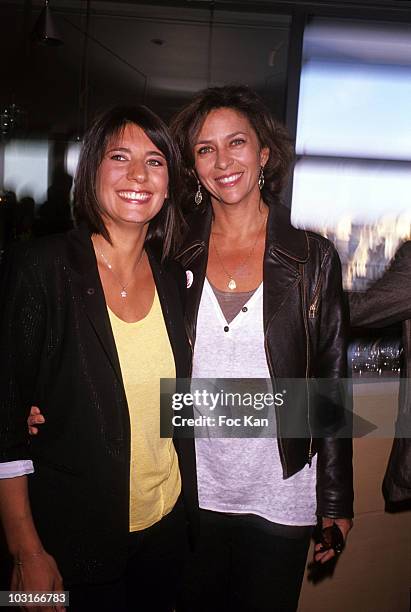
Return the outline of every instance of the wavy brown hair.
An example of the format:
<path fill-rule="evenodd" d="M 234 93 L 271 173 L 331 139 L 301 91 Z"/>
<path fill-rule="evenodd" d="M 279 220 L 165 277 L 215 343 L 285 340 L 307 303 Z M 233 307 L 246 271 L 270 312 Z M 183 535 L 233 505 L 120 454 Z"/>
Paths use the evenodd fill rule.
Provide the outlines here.
<path fill-rule="evenodd" d="M 258 94 L 246 86 L 240 85 L 228 85 L 228 86 L 208 88 L 198 93 L 191 102 L 182 109 L 173 119 L 171 123 L 171 132 L 180 150 L 182 158 L 182 173 L 184 181 L 183 201 L 185 206 L 189 208 L 194 205 L 194 195 L 197 189 L 197 179 L 195 173 L 194 144 L 197 136 L 208 114 L 215 109 L 224 108 L 230 108 L 240 113 L 248 119 L 256 134 L 261 148 L 268 147 L 270 152 L 268 160 L 264 168 L 264 174 L 265 182 L 262 191 L 262 196 L 265 203 L 270 205 L 278 201 L 280 195 L 286 184 L 294 155 L 291 140 L 285 127 L 275 119 Z M 207 205 L 209 198 L 208 194 L 203 200 L 201 208 Z"/>

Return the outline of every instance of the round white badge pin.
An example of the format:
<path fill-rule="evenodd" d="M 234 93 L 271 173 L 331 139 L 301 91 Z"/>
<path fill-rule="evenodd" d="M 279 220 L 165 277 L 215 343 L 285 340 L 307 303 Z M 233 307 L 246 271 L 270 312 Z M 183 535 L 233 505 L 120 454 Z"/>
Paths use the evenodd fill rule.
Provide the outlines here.
<path fill-rule="evenodd" d="M 189 288 L 192 286 L 193 282 L 193 274 L 191 270 L 187 270 L 186 273 L 187 284 L 187 288 Z"/>

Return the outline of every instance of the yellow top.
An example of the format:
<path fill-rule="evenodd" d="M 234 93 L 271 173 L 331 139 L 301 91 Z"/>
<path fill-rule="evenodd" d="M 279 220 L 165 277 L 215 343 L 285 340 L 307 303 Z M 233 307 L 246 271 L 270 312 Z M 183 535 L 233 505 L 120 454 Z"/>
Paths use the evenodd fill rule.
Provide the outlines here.
<path fill-rule="evenodd" d="M 160 437 L 160 378 L 175 378 L 175 363 L 156 290 L 154 300 L 148 315 L 144 319 L 131 323 L 124 322 L 108 309 L 111 324 L 119 358 L 124 386 L 129 409 L 131 429 L 130 502 L 130 531 L 142 530 L 154 524 L 171 511 L 181 491 L 181 482 L 177 456 L 172 440 Z"/>

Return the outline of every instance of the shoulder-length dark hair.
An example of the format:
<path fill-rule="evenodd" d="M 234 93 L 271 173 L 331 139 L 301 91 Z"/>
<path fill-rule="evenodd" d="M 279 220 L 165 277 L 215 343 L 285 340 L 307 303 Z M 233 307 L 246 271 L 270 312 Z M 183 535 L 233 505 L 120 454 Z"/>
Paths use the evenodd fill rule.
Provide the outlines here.
<path fill-rule="evenodd" d="M 246 86 L 240 85 L 228 85 L 228 86 L 208 88 L 198 93 L 191 102 L 182 109 L 173 119 L 171 125 L 171 132 L 179 147 L 182 157 L 183 165 L 182 169 L 185 191 L 184 197 L 188 204 L 193 203 L 194 195 L 197 188 L 197 180 L 194 171 L 195 162 L 194 155 L 194 146 L 196 138 L 208 114 L 213 110 L 221 108 L 230 108 L 244 115 L 249 121 L 255 131 L 261 148 L 268 147 L 270 152 L 268 160 L 264 168 L 264 175 L 265 181 L 262 193 L 263 200 L 268 204 L 272 204 L 278 201 L 279 196 L 285 186 L 293 159 L 293 149 L 290 138 L 285 127 L 275 120 L 263 101 L 255 92 Z M 208 198 L 203 198 L 203 206 L 207 204 Z"/>
<path fill-rule="evenodd" d="M 163 121 L 147 107 L 140 105 L 138 106 L 117 106 L 101 114 L 94 122 L 85 136 L 76 173 L 74 196 L 74 214 L 77 222 L 81 221 L 86 223 L 91 233 L 100 234 L 107 240 L 111 242 L 109 233 L 104 223 L 104 210 L 97 198 L 96 191 L 96 183 L 97 173 L 110 140 L 123 131 L 127 124 L 134 124 L 141 128 L 147 136 L 164 155 L 167 162 L 169 181 L 168 192 L 169 196 L 160 211 L 150 222 L 146 238 L 146 243 L 155 243 L 162 246 L 162 258 L 170 256 L 178 246 L 184 223 L 181 212 L 176 202 L 176 195 L 180 192 L 181 182 L 180 170 L 181 166 L 181 157 L 178 148 L 174 143 L 167 127 Z"/>

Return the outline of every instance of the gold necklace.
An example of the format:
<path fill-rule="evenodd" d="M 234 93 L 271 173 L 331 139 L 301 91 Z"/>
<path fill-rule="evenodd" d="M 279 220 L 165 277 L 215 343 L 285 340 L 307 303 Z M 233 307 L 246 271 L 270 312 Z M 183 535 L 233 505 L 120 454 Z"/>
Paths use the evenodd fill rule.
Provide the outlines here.
<path fill-rule="evenodd" d="M 229 273 L 225 267 L 222 260 L 215 241 L 213 233 L 211 233 L 211 237 L 214 248 L 220 265 L 223 271 L 229 279 L 227 286 L 232 292 L 237 288 L 237 284 L 232 274 Z M 265 215 L 261 227 L 257 233 L 256 238 L 250 252 L 239 265 L 235 270 L 234 274 L 238 274 L 245 266 L 251 258 L 253 254 L 259 238 L 265 225 L 266 219 Z"/>
<path fill-rule="evenodd" d="M 121 281 L 114 271 L 111 263 L 107 259 L 104 254 L 100 250 L 96 248 L 97 253 L 99 254 L 108 269 L 113 275 L 116 280 L 121 287 L 120 296 L 124 299 L 128 297 L 127 288 L 132 281 L 137 268 L 141 261 L 144 253 L 144 249 L 142 250 L 137 262 L 136 263 L 134 269 L 133 274 L 124 286 Z"/>

